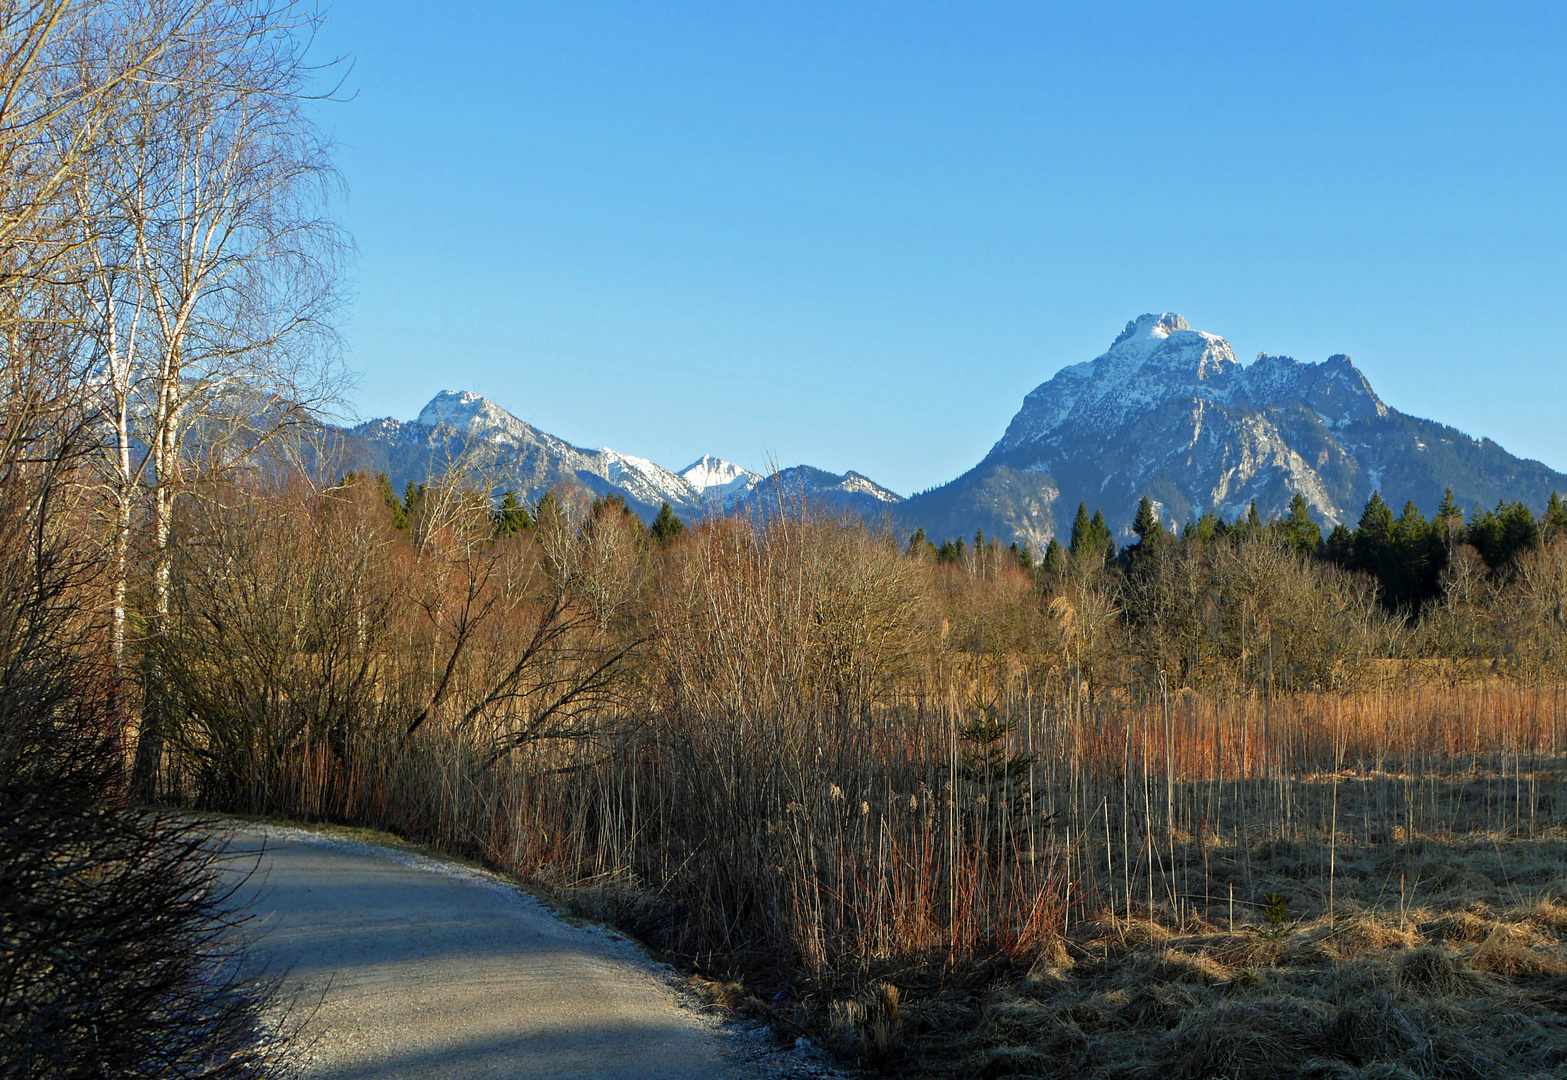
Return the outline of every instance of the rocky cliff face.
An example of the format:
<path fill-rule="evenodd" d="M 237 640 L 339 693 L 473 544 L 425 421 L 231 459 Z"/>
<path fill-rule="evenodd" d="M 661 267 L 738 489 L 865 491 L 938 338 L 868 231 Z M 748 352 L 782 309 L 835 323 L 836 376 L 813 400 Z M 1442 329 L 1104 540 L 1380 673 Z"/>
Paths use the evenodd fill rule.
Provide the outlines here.
<path fill-rule="evenodd" d="M 1103 509 L 1113 529 L 1125 536 L 1143 495 L 1154 501 L 1168 525 L 1178 526 L 1208 510 L 1232 519 L 1255 500 L 1264 516 L 1282 512 L 1298 491 L 1324 526 L 1354 521 L 1374 489 L 1396 507 L 1411 498 L 1429 515 L 1450 485 L 1462 506 L 1516 499 L 1542 506 L 1552 489 L 1567 489 L 1567 478 L 1537 462 L 1519 460 L 1488 440 L 1475 440 L 1452 428 L 1399 413 L 1382 402 L 1348 356 L 1337 355 L 1317 364 L 1266 354 L 1243 366 L 1223 337 L 1192 330 L 1182 316 L 1163 312 L 1133 319 L 1102 356 L 1064 369 L 1029 393 L 1001 439 L 975 468 L 942 487 L 914 496 L 898 509 L 903 523 L 923 525 L 932 536 L 969 535 L 978 526 L 992 535 L 1027 543 L 1038 552 L 1055 535 L 1064 539 L 1079 502 Z"/>

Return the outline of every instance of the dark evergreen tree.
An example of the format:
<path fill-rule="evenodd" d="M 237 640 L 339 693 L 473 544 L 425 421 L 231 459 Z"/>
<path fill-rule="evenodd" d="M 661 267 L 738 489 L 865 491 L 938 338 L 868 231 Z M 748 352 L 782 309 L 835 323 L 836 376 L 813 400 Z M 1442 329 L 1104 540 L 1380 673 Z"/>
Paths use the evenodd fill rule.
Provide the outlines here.
<path fill-rule="evenodd" d="M 1553 541 L 1558 537 L 1567 536 L 1567 504 L 1558 493 L 1553 492 L 1548 502 L 1542 523 L 1543 539 L 1548 542 Z"/>
<path fill-rule="evenodd" d="M 1245 518 L 1238 518 L 1228 531 L 1228 535 L 1234 542 L 1263 537 L 1265 530 L 1264 523 L 1258 510 L 1255 500 L 1251 500 Z"/>
<path fill-rule="evenodd" d="M 1141 499 L 1133 524 L 1133 531 L 1140 541 L 1131 551 L 1132 561 L 1139 561 L 1154 557 L 1159 553 L 1166 537 L 1166 532 L 1149 498 L 1145 496 Z"/>
<path fill-rule="evenodd" d="M 1540 546 L 1541 540 L 1541 529 L 1539 523 L 1528 506 L 1521 502 L 1514 502 L 1507 507 L 1503 515 L 1504 525 L 1504 535 L 1510 561 L 1515 561 L 1525 553 Z"/>
<path fill-rule="evenodd" d="M 1079 508 L 1073 523 L 1069 541 L 1069 552 L 1074 557 L 1081 557 L 1088 548 L 1090 543 L 1091 521 L 1084 502 L 1080 502 Z"/>
<path fill-rule="evenodd" d="M 408 525 L 408 515 L 403 502 L 395 493 L 386 473 L 378 473 L 376 478 L 382 501 L 391 513 L 393 526 L 399 530 L 406 529 Z"/>
<path fill-rule="evenodd" d="M 1334 527 L 1323 546 L 1322 555 L 1326 559 L 1339 565 L 1347 567 L 1353 565 L 1355 536 L 1348 526 L 1341 523 Z"/>
<path fill-rule="evenodd" d="M 649 531 L 655 541 L 661 546 L 666 545 L 685 531 L 685 524 L 673 511 L 669 503 L 664 502 Z"/>
<path fill-rule="evenodd" d="M 1280 521 L 1280 533 L 1285 542 L 1291 547 L 1307 555 L 1316 555 L 1323 545 L 1320 527 L 1310 516 L 1309 507 L 1305 498 L 1301 493 L 1297 492 L 1292 498 L 1288 515 Z"/>
<path fill-rule="evenodd" d="M 494 514 L 494 533 L 497 538 L 504 538 L 532 528 L 532 520 L 525 507 L 521 505 L 513 491 L 506 491 L 502 502 Z"/>
<path fill-rule="evenodd" d="M 1052 537 L 1048 544 L 1044 554 L 1043 567 L 1044 571 L 1050 574 L 1058 576 L 1064 574 L 1067 568 L 1067 552 L 1056 538 Z"/>
<path fill-rule="evenodd" d="M 1086 504 L 1081 503 L 1073 525 L 1069 549 L 1073 560 L 1088 565 L 1108 565 L 1114 561 L 1116 548 L 1112 535 L 1101 510 L 1096 509 L 1092 519 L 1087 516 Z"/>
<path fill-rule="evenodd" d="M 1113 536 L 1100 509 L 1097 508 L 1090 523 L 1091 540 L 1090 551 L 1103 551 L 1103 562 L 1107 566 L 1113 563 L 1117 554 L 1117 546 L 1114 541 Z"/>
<path fill-rule="evenodd" d="M 906 551 L 911 556 L 918 556 L 924 554 L 929 543 L 926 537 L 925 531 L 922 526 L 916 528 L 912 534 L 908 543 Z"/>
<path fill-rule="evenodd" d="M 1029 548 L 1026 544 L 1020 545 L 1015 541 L 1009 546 L 1008 551 L 1021 569 L 1030 570 L 1034 567 L 1033 557 Z"/>
<path fill-rule="evenodd" d="M 1465 533 L 1465 539 L 1478 550 L 1490 569 L 1495 573 L 1508 575 L 1522 554 L 1540 544 L 1541 529 L 1528 506 L 1520 502 L 1509 504 L 1500 501 L 1495 510 L 1474 516 Z"/>
<path fill-rule="evenodd" d="M 1395 520 L 1391 510 L 1378 492 L 1374 491 L 1361 516 L 1355 534 L 1352 566 L 1382 579 L 1386 567 L 1395 556 Z"/>
<path fill-rule="evenodd" d="M 1393 510 L 1382 499 L 1382 492 L 1373 491 L 1360 516 L 1360 525 L 1355 530 L 1355 546 L 1351 566 L 1377 579 L 1377 596 L 1387 608 L 1398 608 L 1398 597 L 1391 583 L 1398 570 L 1398 523 L 1393 517 Z"/>
<path fill-rule="evenodd" d="M 1439 571 L 1435 572 L 1434 531 L 1411 499 L 1394 525 L 1394 551 L 1384 582 L 1393 606 L 1415 613 L 1420 605 L 1437 594 Z"/>
<path fill-rule="evenodd" d="M 1447 488 L 1442 502 L 1439 506 L 1432 522 L 1434 538 L 1442 544 L 1444 550 L 1448 550 L 1462 539 L 1463 516 L 1456 504 L 1452 488 Z"/>
<path fill-rule="evenodd" d="M 427 489 L 427 484 L 417 484 L 411 479 L 406 486 L 403 498 L 403 507 L 406 518 L 411 519 L 425 496 Z"/>
<path fill-rule="evenodd" d="M 1505 509 L 1505 503 L 1499 502 L 1495 510 L 1480 512 L 1477 506 L 1464 533 L 1464 539 L 1477 550 L 1490 568 L 1495 571 L 1506 562 L 1504 531 L 1501 514 Z"/>
<path fill-rule="evenodd" d="M 1223 535 L 1226 530 L 1224 523 L 1211 511 L 1206 511 L 1194 522 L 1189 522 L 1183 533 L 1183 540 L 1193 540 L 1199 543 L 1208 544 Z"/>

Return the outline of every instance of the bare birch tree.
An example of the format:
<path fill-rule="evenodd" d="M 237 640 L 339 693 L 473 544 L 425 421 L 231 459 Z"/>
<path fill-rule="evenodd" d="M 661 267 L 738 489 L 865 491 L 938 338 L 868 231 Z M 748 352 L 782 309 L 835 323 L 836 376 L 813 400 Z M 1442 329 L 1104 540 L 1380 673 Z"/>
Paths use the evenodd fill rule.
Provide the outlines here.
<path fill-rule="evenodd" d="M 63 382 L 50 396 L 57 406 L 76 411 L 76 426 L 89 422 L 104 403 L 95 401 L 83 343 L 93 337 L 82 332 L 97 320 L 82 317 L 80 285 L 93 270 L 106 271 L 98 241 L 107 222 L 102 214 L 84 212 L 82 179 L 98 176 L 122 146 L 124 106 L 153 74 L 196 9 L 195 3 L 36 0 L 0 4 L 0 254 L 0 323 L 4 324 L 9 403 L 25 409 L 30 398 L 21 388 L 41 375 Z M 117 676 L 122 668 L 124 588 L 115 590 L 113 628 Z M 118 355 L 110 366 L 122 405 L 117 431 L 124 434 L 125 368 Z M 113 716 L 120 717 L 118 677 L 112 682 Z M 124 543 L 116 551 L 123 586 Z M 121 542 L 128 536 L 128 526 L 115 532 Z"/>
<path fill-rule="evenodd" d="M 176 501 L 195 480 L 250 463 L 259 449 L 336 399 L 339 383 L 331 321 L 339 296 L 337 280 L 346 241 L 324 212 L 336 179 L 329 150 L 306 112 L 316 71 L 305 57 L 318 15 L 294 0 L 186 0 L 157 9 L 171 32 L 158 61 L 117 104 L 114 136 L 73 187 L 89 236 L 86 287 L 99 367 L 94 380 L 112 434 L 108 469 L 114 552 L 112 645 L 118 670 L 125 666 L 125 608 L 130 538 L 138 502 L 145 501 L 151 559 L 151 605 L 146 625 L 153 642 L 165 631 L 169 608 L 170 544 Z M 133 777 L 138 795 L 152 796 L 163 740 L 153 649 Z"/>

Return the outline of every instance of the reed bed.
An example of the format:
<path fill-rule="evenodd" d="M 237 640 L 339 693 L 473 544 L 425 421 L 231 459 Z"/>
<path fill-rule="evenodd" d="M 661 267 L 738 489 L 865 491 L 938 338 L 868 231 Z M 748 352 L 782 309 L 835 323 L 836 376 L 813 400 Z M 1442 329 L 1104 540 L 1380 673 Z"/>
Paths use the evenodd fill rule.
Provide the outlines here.
<path fill-rule="evenodd" d="M 239 607 L 216 611 L 243 561 L 230 556 L 189 602 L 207 605 L 189 625 L 234 627 L 231 658 L 208 631 L 162 659 L 192 727 L 168 765 L 169 795 L 250 812 L 355 822 L 482 860 L 631 931 L 682 964 L 713 1002 L 825 1040 L 865 1065 L 955 1075 L 1448 1075 L 1545 1075 L 1567 1060 L 1560 1010 L 1567 1009 L 1567 687 L 1548 678 L 1426 679 L 1423 665 L 1364 652 L 1392 631 L 1361 608 L 1338 640 L 1362 643 L 1320 664 L 1331 686 L 1282 688 L 1271 679 L 1276 649 L 1250 598 L 1234 659 L 1213 644 L 1204 668 L 1262 674 L 1177 687 L 1094 582 L 1064 581 L 1042 595 L 1035 579 L 1010 566 L 931 567 L 861 527 L 806 521 L 710 524 L 667 551 L 651 552 L 621 518 L 588 518 L 507 548 L 417 541 L 384 572 L 324 516 L 301 532 L 248 541 L 268 579 L 282 550 L 318 584 L 242 610 L 271 622 L 246 631 Z M 323 642 L 285 661 L 256 662 L 254 642 Z M 405 583 L 446 550 L 423 592 Z M 308 622 L 324 612 L 353 632 L 330 633 Z M 307 558 L 313 527 L 330 559 Z"/>
<path fill-rule="evenodd" d="M 392 767 L 372 754 L 350 773 L 333 773 L 324 753 L 296 759 L 251 808 L 370 824 L 502 867 L 593 915 L 614 920 L 683 962 L 715 1001 L 827 1039 L 862 1062 L 943 1072 L 1052 1075 L 1070 1061 L 1084 1076 L 1101 1053 L 1127 1076 L 1175 1054 L 1176 1030 L 1188 1013 L 1299 996 L 1303 986 L 1338 997 L 1295 1018 L 1318 1033 L 1377 993 L 1427 994 L 1404 969 L 1424 947 L 1466 1001 L 1481 1000 L 1495 1021 L 1545 1011 L 1544 1047 L 1567 1048 L 1554 1020 L 1567 973 L 1567 781 L 1561 689 L 1446 687 L 1256 700 L 1172 695 L 1168 702 L 1042 702 L 1011 692 L 991 708 L 1010 730 L 987 746 L 976 743 L 969 715 L 912 703 L 852 726 L 745 738 L 732 728 L 666 719 L 625 730 L 603 746 L 525 755 L 490 770 L 452 733 Z M 1448 1075 L 1532 1075 L 1496 1052 Z M 1266 1057 L 1229 1075 L 1293 1075 Z M 1075 1058 L 1060 1045 L 1062 1023 L 1074 1030 Z M 1363 986 L 1349 975 L 1364 966 L 1382 979 Z M 1479 1046 L 1496 1040 L 1472 1030 L 1458 1041 Z M 1097 1028 L 1069 1018 L 1098 1008 Z"/>

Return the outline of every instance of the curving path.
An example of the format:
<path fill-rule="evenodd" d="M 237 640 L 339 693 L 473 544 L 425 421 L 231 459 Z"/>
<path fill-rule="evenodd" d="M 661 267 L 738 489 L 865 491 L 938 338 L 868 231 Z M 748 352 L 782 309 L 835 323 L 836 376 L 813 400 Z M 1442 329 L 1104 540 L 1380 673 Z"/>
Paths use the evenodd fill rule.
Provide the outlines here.
<path fill-rule="evenodd" d="M 738 1037 L 678 1001 L 663 973 L 628 942 L 602 929 L 569 925 L 534 900 L 495 876 L 421 855 L 287 827 L 244 825 L 228 844 L 237 866 L 258 866 L 238 898 L 253 903 L 254 954 L 275 970 L 285 970 L 305 1009 L 321 1002 L 307 1028 L 310 1080 L 368 1080 L 372 1078 L 529 1078 L 711 1080 L 821 1074 L 794 1056 L 765 1046 L 760 1036 Z"/>

